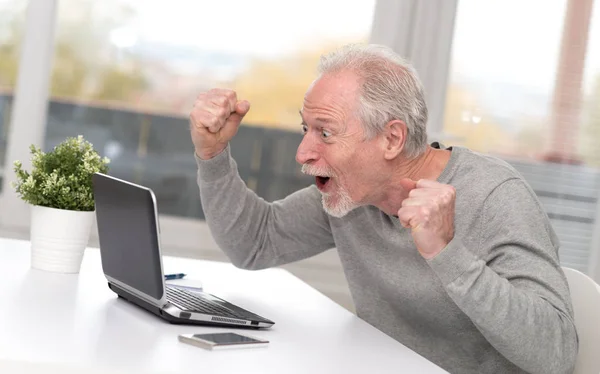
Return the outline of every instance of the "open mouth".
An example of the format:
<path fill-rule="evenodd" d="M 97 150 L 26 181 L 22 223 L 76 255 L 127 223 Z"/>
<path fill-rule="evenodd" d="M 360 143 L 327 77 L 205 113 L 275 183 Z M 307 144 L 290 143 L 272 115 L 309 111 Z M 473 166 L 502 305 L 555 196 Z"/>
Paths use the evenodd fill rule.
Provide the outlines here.
<path fill-rule="evenodd" d="M 316 176 L 315 178 L 317 187 L 321 190 L 326 189 L 324 188 L 328 185 L 331 178 L 330 177 Z"/>

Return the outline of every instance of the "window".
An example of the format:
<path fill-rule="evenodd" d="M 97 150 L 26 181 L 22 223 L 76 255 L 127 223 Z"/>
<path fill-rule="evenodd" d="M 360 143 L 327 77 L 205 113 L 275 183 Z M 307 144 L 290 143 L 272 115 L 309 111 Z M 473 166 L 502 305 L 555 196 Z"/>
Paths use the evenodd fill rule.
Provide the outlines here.
<path fill-rule="evenodd" d="M 532 186 L 546 210 L 561 241 L 561 260 L 563 264 L 587 271 L 593 263 L 595 237 L 599 235 L 600 226 L 598 221 L 600 181 L 600 110 L 600 8 L 596 5 L 592 12 L 593 1 L 567 0 L 496 0 L 492 1 L 460 0 L 458 5 L 444 123 L 444 131 L 455 145 L 463 145 L 475 150 L 500 156 L 517 168 Z"/>
<path fill-rule="evenodd" d="M 561 42 L 567 6 L 566 0 L 520 2 L 516 0 L 504 1 L 479 2 L 472 0 L 459 1 L 452 57 L 452 62 L 445 118 L 444 130 L 462 144 L 480 151 L 530 158 L 540 157 L 549 150 L 552 132 L 550 124 L 561 50 Z M 594 91 L 600 81 L 600 50 L 593 41 L 600 41 L 600 14 L 597 10 L 593 15 L 590 25 L 586 59 L 581 63 L 585 67 L 582 88 L 582 102 L 586 103 L 581 109 L 577 131 L 580 138 L 587 137 L 586 129 L 594 108 Z M 576 157 L 583 162 L 600 165 L 600 155 L 594 155 L 591 149 L 577 143 Z"/>
<path fill-rule="evenodd" d="M 6 162 L 5 158 L 12 101 L 12 93 L 16 84 L 20 44 L 23 30 L 26 2 L 21 0 L 0 0 L 0 194 L 2 191 L 4 169 Z"/>
<path fill-rule="evenodd" d="M 375 0 L 348 3 L 342 0 L 289 2 L 267 1 L 146 1 L 112 0 L 100 2 L 89 0 L 61 0 L 59 9 L 45 148 L 51 148 L 66 137 L 81 134 L 91 141 L 99 152 L 111 159 L 110 174 L 150 187 L 156 192 L 160 213 L 182 217 L 203 218 L 196 183 L 196 170 L 188 122 L 189 112 L 198 93 L 213 87 L 235 88 L 240 98 L 250 100 L 252 108 L 232 145 L 232 152 L 238 163 L 240 174 L 249 187 L 268 200 L 279 199 L 311 182 L 301 174 L 294 160 L 295 150 L 301 139 L 298 113 L 305 91 L 314 77 L 319 54 L 347 42 L 368 41 Z"/>

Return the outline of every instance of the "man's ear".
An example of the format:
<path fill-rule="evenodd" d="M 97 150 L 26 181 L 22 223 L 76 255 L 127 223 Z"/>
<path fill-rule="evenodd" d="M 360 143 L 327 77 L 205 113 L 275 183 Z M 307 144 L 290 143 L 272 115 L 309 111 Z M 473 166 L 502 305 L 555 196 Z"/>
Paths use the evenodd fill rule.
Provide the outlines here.
<path fill-rule="evenodd" d="M 397 157 L 402 151 L 404 147 L 406 139 L 407 133 L 407 126 L 403 121 L 399 120 L 392 120 L 385 125 L 384 132 L 384 146 L 385 144 L 384 156 L 386 160 L 391 160 Z"/>

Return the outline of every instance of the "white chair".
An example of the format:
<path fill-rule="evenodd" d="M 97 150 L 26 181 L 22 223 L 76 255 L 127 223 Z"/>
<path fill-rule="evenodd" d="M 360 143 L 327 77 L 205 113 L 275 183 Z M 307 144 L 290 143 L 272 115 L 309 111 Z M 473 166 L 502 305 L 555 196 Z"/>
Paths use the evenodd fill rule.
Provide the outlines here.
<path fill-rule="evenodd" d="M 574 269 L 563 267 L 569 286 L 571 294 L 575 317 L 575 324 L 577 328 L 579 339 L 579 352 L 576 363 L 574 374 L 600 374 L 600 287 L 588 276 Z"/>

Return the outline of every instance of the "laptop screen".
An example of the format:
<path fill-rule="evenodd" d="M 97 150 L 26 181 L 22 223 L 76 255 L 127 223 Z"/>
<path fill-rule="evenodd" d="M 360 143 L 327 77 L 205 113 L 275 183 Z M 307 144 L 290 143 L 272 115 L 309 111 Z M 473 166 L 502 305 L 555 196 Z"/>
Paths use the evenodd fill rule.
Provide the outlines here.
<path fill-rule="evenodd" d="M 161 300 L 163 293 L 163 278 L 160 259 L 159 242 L 153 196 L 149 189 L 105 175 L 97 173 L 93 177 L 93 186 L 102 265 L 104 273 L 108 276 L 148 295 L 156 299 Z"/>

